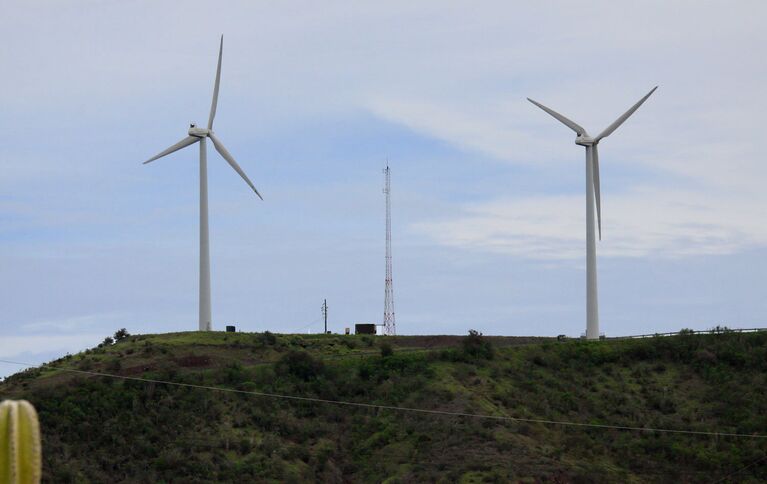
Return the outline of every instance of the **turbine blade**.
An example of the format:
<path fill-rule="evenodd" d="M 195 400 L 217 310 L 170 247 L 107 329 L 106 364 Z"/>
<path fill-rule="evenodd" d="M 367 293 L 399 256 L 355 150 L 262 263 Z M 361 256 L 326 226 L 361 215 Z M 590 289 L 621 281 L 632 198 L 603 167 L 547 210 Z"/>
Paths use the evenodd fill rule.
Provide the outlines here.
<path fill-rule="evenodd" d="M 595 138 L 595 142 L 597 142 L 603 138 L 607 137 L 613 132 L 633 114 L 654 92 L 659 86 L 655 86 L 652 90 L 641 99 L 626 112 L 610 125 L 601 133 Z"/>
<path fill-rule="evenodd" d="M 593 163 L 592 169 L 595 192 L 596 209 L 597 211 L 598 226 L 599 240 L 601 240 L 601 213 L 600 176 L 598 152 L 597 145 L 593 145 L 592 157 Z"/>
<path fill-rule="evenodd" d="M 587 134 L 585 129 L 573 121 L 564 116 L 541 104 L 529 98 L 526 99 L 540 108 L 567 126 L 574 131 L 579 135 L 585 135 Z"/>
<path fill-rule="evenodd" d="M 162 157 L 172 153 L 192 144 L 199 141 L 200 138 L 192 136 L 188 136 L 182 140 L 146 161 L 142 164 L 146 164 L 151 162 Z"/>
<path fill-rule="evenodd" d="M 215 148 L 219 153 L 230 165 L 245 181 L 253 190 L 260 199 L 263 200 L 263 198 L 254 185 L 221 142 L 212 132 L 209 136 L 214 145 Z"/>
<path fill-rule="evenodd" d="M 212 129 L 213 123 L 215 116 L 217 108 L 217 103 L 219 91 L 221 72 L 222 59 L 223 41 L 223 34 L 221 37 L 216 76 L 213 95 L 210 114 L 208 124 L 208 129 Z"/>

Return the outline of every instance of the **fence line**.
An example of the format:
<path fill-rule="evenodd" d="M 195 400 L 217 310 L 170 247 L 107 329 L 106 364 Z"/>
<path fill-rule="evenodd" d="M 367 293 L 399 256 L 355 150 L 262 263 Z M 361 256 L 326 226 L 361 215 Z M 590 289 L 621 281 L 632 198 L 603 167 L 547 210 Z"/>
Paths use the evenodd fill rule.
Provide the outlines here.
<path fill-rule="evenodd" d="M 758 332 L 767 331 L 767 328 L 750 328 L 734 329 L 723 327 L 717 327 L 707 330 L 685 330 L 673 332 L 646 334 L 636 335 L 618 336 L 607 338 L 608 339 L 630 339 L 649 338 L 656 337 L 677 336 L 681 334 L 712 334 L 735 333 Z"/>

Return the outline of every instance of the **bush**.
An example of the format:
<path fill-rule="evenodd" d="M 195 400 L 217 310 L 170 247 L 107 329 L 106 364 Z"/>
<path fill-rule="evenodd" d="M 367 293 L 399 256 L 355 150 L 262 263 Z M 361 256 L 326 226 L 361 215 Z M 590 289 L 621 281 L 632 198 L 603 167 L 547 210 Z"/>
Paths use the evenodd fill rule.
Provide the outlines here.
<path fill-rule="evenodd" d="M 114 345 L 114 340 L 112 337 L 108 336 L 107 336 L 104 340 L 102 344 L 105 346 L 111 346 L 113 343 Z"/>
<path fill-rule="evenodd" d="M 119 371 L 122 367 L 120 360 L 115 358 L 110 361 L 107 366 L 107 370 L 111 372 L 115 372 Z"/>
<path fill-rule="evenodd" d="M 292 350 L 286 354 L 277 362 L 276 369 L 278 373 L 288 374 L 306 381 L 315 379 L 324 371 L 324 365 L 321 361 L 314 358 L 307 352 Z"/>
<path fill-rule="evenodd" d="M 230 385 L 237 385 L 246 382 L 248 379 L 248 375 L 241 364 L 237 362 L 233 362 L 222 369 L 221 374 L 221 379 L 226 383 Z"/>
<path fill-rule="evenodd" d="M 272 333 L 268 331 L 264 331 L 266 332 L 260 334 L 259 337 L 260 340 L 263 345 L 268 346 L 275 345 L 277 341 L 277 340 L 276 336 Z"/>
<path fill-rule="evenodd" d="M 466 337 L 462 341 L 462 350 L 465 356 L 474 359 L 492 359 L 494 355 L 494 350 L 490 341 L 486 340 L 480 332 L 472 329 Z"/>
<path fill-rule="evenodd" d="M 380 350 L 382 358 L 383 357 L 387 357 L 393 355 L 394 352 L 392 346 L 387 342 L 385 342 L 380 345 Z"/>
<path fill-rule="evenodd" d="M 358 345 L 356 341 L 354 339 L 350 338 L 342 338 L 341 343 L 347 347 L 349 349 L 356 349 Z"/>

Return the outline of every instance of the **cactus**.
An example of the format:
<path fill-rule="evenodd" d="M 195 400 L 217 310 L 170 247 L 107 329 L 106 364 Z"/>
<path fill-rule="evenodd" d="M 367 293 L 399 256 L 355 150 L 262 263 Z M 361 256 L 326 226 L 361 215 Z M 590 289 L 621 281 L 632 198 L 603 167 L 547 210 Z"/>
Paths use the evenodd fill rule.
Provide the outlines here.
<path fill-rule="evenodd" d="M 0 403 L 0 483 L 18 484 L 39 483 L 41 479 L 41 447 L 38 418 L 34 407 L 28 402 L 24 400 L 15 401 L 7 400 Z"/>

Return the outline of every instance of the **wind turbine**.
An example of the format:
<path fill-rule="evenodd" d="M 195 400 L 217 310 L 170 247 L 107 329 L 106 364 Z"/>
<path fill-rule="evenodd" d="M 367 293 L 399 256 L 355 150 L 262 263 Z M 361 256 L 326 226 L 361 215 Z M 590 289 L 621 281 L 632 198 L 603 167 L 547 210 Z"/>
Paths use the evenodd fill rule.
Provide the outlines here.
<path fill-rule="evenodd" d="M 656 86 L 627 111 L 595 137 L 590 137 L 584 128 L 566 117 L 531 99 L 526 99 L 577 133 L 575 144 L 586 147 L 586 192 L 587 256 L 587 322 L 586 339 L 599 339 L 599 329 L 596 260 L 596 252 L 594 226 L 594 208 L 596 208 L 599 236 L 601 241 L 601 206 L 598 150 L 597 146 L 600 141 L 611 134 L 633 114 L 653 93 L 659 87 Z"/>
<path fill-rule="evenodd" d="M 242 169 L 215 134 L 212 128 L 216 113 L 221 73 L 223 42 L 222 34 L 220 45 L 215 83 L 207 128 L 201 128 L 192 123 L 188 131 L 188 136 L 177 143 L 144 162 L 146 164 L 193 144 L 199 142 L 200 146 L 199 154 L 200 158 L 200 220 L 199 247 L 200 251 L 199 260 L 199 331 L 211 331 L 211 301 L 209 239 L 208 210 L 207 169 L 207 157 L 206 140 L 209 138 L 218 152 L 245 181 L 259 198 L 263 199 L 258 191 Z"/>

